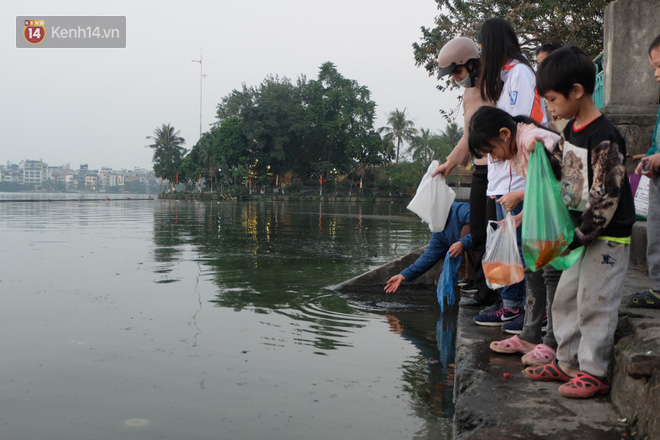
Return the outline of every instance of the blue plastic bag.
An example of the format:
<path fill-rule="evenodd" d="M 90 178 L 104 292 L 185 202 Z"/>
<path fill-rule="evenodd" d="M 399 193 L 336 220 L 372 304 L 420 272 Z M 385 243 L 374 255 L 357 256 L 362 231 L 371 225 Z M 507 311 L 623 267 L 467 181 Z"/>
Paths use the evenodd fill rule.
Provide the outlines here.
<path fill-rule="evenodd" d="M 437 322 L 436 329 L 436 338 L 439 355 L 440 360 L 445 369 L 455 363 L 455 354 L 456 350 L 455 345 L 456 323 L 456 317 L 449 315 L 446 318 L 441 314 Z"/>
<path fill-rule="evenodd" d="M 441 312 L 444 313 L 444 303 L 446 299 L 448 305 L 453 305 L 455 301 L 454 288 L 457 282 L 457 273 L 462 260 L 462 255 L 455 258 L 451 258 L 448 251 L 444 259 L 443 268 L 437 287 L 437 297 L 441 308 Z"/>

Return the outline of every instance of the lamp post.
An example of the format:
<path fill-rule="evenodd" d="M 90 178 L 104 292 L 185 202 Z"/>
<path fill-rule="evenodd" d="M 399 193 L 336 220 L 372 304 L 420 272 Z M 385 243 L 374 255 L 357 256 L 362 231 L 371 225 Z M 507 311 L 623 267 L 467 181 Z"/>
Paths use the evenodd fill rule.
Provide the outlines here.
<path fill-rule="evenodd" d="M 193 62 L 198 62 L 200 65 L 200 136 L 199 134 L 201 140 L 202 134 L 202 81 L 204 74 L 203 76 L 202 69 L 202 59 L 203 61 L 202 54 L 202 50 L 200 47 L 200 59 L 198 60 L 190 60 Z"/>

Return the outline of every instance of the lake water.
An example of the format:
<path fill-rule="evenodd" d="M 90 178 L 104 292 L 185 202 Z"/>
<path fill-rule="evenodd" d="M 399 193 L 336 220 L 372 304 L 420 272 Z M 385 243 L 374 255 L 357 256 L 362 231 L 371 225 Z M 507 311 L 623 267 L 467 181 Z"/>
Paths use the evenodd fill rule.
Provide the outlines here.
<path fill-rule="evenodd" d="M 451 439 L 454 317 L 439 318 L 434 311 L 377 313 L 347 300 L 327 288 L 425 245 L 431 236 L 427 228 L 401 204 L 331 204 L 280 202 L 111 201 L 0 202 L 1 247 L 0 316 L 4 333 L 0 346 L 3 355 L 0 435 L 2 439 L 302 439 Z M 0 199 L 34 197 L 17 194 L 0 194 Z"/>

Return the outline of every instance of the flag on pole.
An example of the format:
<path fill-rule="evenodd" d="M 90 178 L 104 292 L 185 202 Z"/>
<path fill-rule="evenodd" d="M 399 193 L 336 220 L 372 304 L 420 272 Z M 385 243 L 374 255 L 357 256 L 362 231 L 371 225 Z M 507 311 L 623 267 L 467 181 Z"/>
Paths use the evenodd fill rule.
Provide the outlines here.
<path fill-rule="evenodd" d="M 179 181 L 179 176 L 177 172 L 176 177 L 176 182 L 178 185 Z"/>
<path fill-rule="evenodd" d="M 360 182 L 360 186 L 359 186 L 361 190 L 363 185 L 363 180 L 361 177 Z"/>

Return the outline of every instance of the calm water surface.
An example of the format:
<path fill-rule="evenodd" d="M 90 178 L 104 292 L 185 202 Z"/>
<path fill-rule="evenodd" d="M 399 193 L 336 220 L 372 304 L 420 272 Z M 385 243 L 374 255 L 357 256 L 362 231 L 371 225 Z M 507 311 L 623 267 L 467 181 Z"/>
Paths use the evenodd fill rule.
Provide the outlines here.
<path fill-rule="evenodd" d="M 451 439 L 454 318 L 441 319 L 432 312 L 378 314 L 346 300 L 326 288 L 403 255 L 429 241 L 429 230 L 399 204 L 330 204 L 275 202 L 214 202 L 124 201 L 0 202 L 1 266 L 0 277 L 3 368 L 0 407 L 0 438 L 5 439 L 405 439 Z M 0 194 L 0 199 L 24 198 L 20 195 Z"/>

